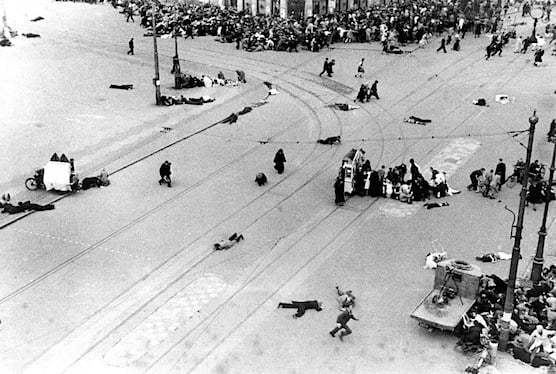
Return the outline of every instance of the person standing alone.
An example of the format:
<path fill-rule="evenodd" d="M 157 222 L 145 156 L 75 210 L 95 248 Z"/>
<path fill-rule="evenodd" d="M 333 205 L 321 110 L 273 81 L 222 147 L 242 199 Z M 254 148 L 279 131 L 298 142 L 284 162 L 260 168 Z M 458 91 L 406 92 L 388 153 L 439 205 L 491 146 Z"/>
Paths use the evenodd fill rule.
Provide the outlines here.
<path fill-rule="evenodd" d="M 323 76 L 321 75 L 329 70 L 328 69 L 329 63 L 328 58 L 325 58 L 324 64 L 323 65 L 323 69 L 319 75 L 319 76 Z"/>
<path fill-rule="evenodd" d="M 129 55 L 134 55 L 134 38 L 131 38 L 128 43 L 129 47 L 129 49 L 127 53 Z"/>
<path fill-rule="evenodd" d="M 363 75 L 365 72 L 363 65 L 365 60 L 363 57 L 358 65 L 357 69 L 357 73 L 356 73 L 355 77 L 363 77 Z"/>
<path fill-rule="evenodd" d="M 273 162 L 275 163 L 274 167 L 280 175 L 284 172 L 284 164 L 286 161 L 285 156 L 282 149 L 279 149 L 275 155 Z"/>
<path fill-rule="evenodd" d="M 441 44 L 439 48 L 435 51 L 438 52 L 442 50 L 445 52 L 443 53 L 447 53 L 446 46 L 446 39 L 444 38 L 441 39 Z"/>
<path fill-rule="evenodd" d="M 328 77 L 332 77 L 333 72 L 333 68 L 335 64 L 335 59 L 332 59 L 328 64 L 327 71 L 327 75 Z"/>
<path fill-rule="evenodd" d="M 368 102 L 370 98 L 374 96 L 377 99 L 379 99 L 378 92 L 377 93 L 377 88 L 378 80 L 375 80 L 370 89 L 369 92 L 368 100 L 367 100 Z"/>
<path fill-rule="evenodd" d="M 165 161 L 160 167 L 159 172 L 161 179 L 160 178 L 159 183 L 161 186 L 164 182 L 165 183 L 170 187 L 171 187 L 171 177 L 170 179 L 171 171 L 171 164 L 169 161 Z"/>

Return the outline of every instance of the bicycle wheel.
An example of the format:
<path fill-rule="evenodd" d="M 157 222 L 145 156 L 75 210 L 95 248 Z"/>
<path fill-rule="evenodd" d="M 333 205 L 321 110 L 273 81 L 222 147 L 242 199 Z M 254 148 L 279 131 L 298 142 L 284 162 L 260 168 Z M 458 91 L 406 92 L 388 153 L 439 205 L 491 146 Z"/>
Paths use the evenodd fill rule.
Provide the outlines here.
<path fill-rule="evenodd" d="M 505 185 L 509 188 L 513 188 L 517 183 L 517 178 L 516 176 L 512 176 L 506 181 Z"/>
<path fill-rule="evenodd" d="M 27 189 L 33 191 L 37 189 L 38 187 L 37 182 L 36 184 L 35 178 L 34 178 L 30 177 L 32 178 L 27 178 L 25 182 L 25 185 Z"/>

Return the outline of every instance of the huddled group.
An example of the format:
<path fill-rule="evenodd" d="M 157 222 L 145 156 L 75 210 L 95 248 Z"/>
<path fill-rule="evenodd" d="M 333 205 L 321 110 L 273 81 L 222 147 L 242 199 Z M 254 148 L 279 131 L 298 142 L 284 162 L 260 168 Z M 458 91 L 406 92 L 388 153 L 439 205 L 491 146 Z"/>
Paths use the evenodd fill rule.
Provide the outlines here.
<path fill-rule="evenodd" d="M 495 169 L 487 172 L 485 168 L 478 169 L 472 172 L 469 177 L 471 182 L 468 186 L 468 190 L 480 193 L 485 197 L 492 199 L 496 199 L 503 185 L 508 184 L 509 187 L 516 183 L 522 183 L 525 177 L 525 163 L 521 158 L 515 163 L 513 173 L 506 179 L 506 166 L 501 158 Z M 546 201 L 547 196 L 547 182 L 544 178 L 544 166 L 537 159 L 529 165 L 528 186 L 526 202 L 532 204 L 535 211 L 535 204 L 540 204 Z M 554 200 L 555 196 L 551 194 L 550 198 Z"/>
<path fill-rule="evenodd" d="M 336 42 L 350 43 L 380 41 L 383 45 L 383 50 L 389 51 L 407 43 L 425 43 L 433 34 L 440 35 L 446 32 L 451 36 L 456 34 L 463 39 L 467 30 L 495 32 L 501 23 L 500 19 L 503 9 L 496 3 L 487 2 L 464 5 L 445 0 L 435 1 L 425 1 L 421 0 L 405 4 L 375 4 L 364 9 L 353 9 L 331 13 L 314 15 L 305 19 L 299 19 L 293 16 L 282 18 L 276 15 L 250 15 L 251 9 L 240 11 L 209 4 L 199 5 L 179 2 L 167 3 L 155 2 L 156 12 L 155 28 L 158 34 L 179 35 L 186 38 L 200 36 L 212 35 L 222 42 L 236 42 L 237 48 L 252 51 L 274 50 L 283 51 L 297 51 L 298 44 L 311 51 L 315 52 Z M 121 6 L 128 20 L 134 21 L 133 15 L 139 15 L 141 25 L 150 30 L 146 35 L 152 35 L 152 2 L 145 0 L 119 0 L 111 2 L 116 6 Z"/>
<path fill-rule="evenodd" d="M 556 266 L 552 265 L 543 269 L 541 276 L 542 281 L 530 288 L 519 287 L 515 290 L 514 307 L 510 322 L 510 341 L 508 345 L 515 358 L 536 366 L 548 366 L 556 362 L 556 290 L 554 281 L 556 280 Z M 484 276 L 481 282 L 481 290 L 477 299 L 471 310 L 463 317 L 463 322 L 457 332 L 460 337 L 458 343 L 465 351 L 485 348 L 489 341 L 498 341 L 500 333 L 500 321 L 503 314 L 506 289 L 506 283 L 495 275 Z"/>
<path fill-rule="evenodd" d="M 430 168 L 431 178 L 427 180 L 423 175 L 419 166 L 415 163 L 414 159 L 410 159 L 410 164 L 409 168 L 403 163 L 399 165 L 388 169 L 383 165 L 377 170 L 372 170 L 369 160 L 365 161 L 361 167 L 357 167 L 354 176 L 354 193 L 360 196 L 385 197 L 390 198 L 411 204 L 415 201 L 423 201 L 430 200 L 432 195 L 437 198 L 441 198 L 460 193 L 460 191 L 451 188 L 448 184 L 446 178 L 446 173 L 437 170 L 432 167 Z M 344 197 L 344 171 L 342 167 L 334 185 L 336 200 L 336 204 L 341 205 L 345 202 Z"/>

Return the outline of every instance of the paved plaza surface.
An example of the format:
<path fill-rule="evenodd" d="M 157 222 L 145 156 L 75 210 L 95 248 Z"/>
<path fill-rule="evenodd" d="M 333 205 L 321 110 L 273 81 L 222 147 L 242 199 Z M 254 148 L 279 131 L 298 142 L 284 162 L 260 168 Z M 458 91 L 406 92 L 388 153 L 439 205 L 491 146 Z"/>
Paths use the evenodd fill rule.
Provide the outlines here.
<path fill-rule="evenodd" d="M 533 67 L 531 54 L 512 54 L 512 41 L 499 58 L 483 59 L 488 36 L 475 39 L 468 33 L 459 52 L 437 53 L 438 42 L 402 55 L 381 55 L 379 44 L 336 44 L 318 53 L 244 52 L 206 37 L 179 41 L 182 71 L 215 76 L 220 71 L 233 78 L 236 68 L 246 71 L 247 83 L 237 87 L 214 87 L 175 91 L 170 71 L 174 45 L 172 39 L 159 39 L 162 94 L 212 95 L 217 101 L 201 106 L 158 107 L 154 105 L 152 38 L 142 37 L 144 31 L 108 5 L 6 0 L 7 19 L 14 30 L 42 34 L 38 39 L 15 38 L 13 47 L 0 49 L 0 140 L 0 187 L 16 200 L 55 201 L 56 209 L 22 216 L 1 215 L 0 373 L 460 373 L 478 358 L 455 349 L 456 338 L 452 334 L 422 329 L 409 315 L 432 287 L 434 271 L 423 269 L 425 254 L 440 244 L 451 257 L 476 263 L 475 256 L 494 251 L 511 252 L 512 215 L 504 207 L 517 211 L 519 188 L 503 188 L 497 200 L 486 199 L 465 189 L 470 172 L 481 167 L 493 169 L 501 157 L 511 170 L 516 158 L 525 157 L 526 132 L 514 138 L 508 131 L 528 129 L 528 118 L 536 108 L 539 119 L 532 158 L 549 165 L 553 148 L 544 137 L 555 112 L 555 59 L 546 52 L 543 67 Z M 447 172 L 449 184 L 463 193 L 446 198 L 450 206 L 428 210 L 419 203 L 409 205 L 382 198 L 351 197 L 343 207 L 335 206 L 333 184 L 344 154 L 361 146 L 373 167 L 394 166 L 414 158 L 424 171 L 432 166 Z M 111 185 L 66 196 L 24 190 L 23 182 L 56 151 L 74 158 L 81 177 L 96 175 L 103 167 L 111 174 Z M 342 341 L 329 335 L 338 313 L 334 286 L 352 290 L 357 297 L 353 333 Z M 527 276 L 535 250 L 543 209 L 526 208 L 519 276 Z M 341 102 L 353 104 L 360 83 L 378 79 L 380 98 L 349 112 L 335 111 L 328 104 Z M 322 300 L 325 309 L 294 319 L 290 310 L 276 308 L 279 301 Z M 501 352 L 491 373 L 541 373 Z M 158 185 L 158 167 L 165 159 L 173 162 L 173 188 Z M 214 252 L 211 245 L 237 231 L 246 238 L 228 251 Z M 262 99 L 269 101 L 230 125 L 216 122 Z M 479 265 L 485 273 L 507 278 L 509 261 Z M 554 212 L 549 211 L 546 255 L 555 256 Z M 281 147 L 287 159 L 284 175 L 275 173 L 271 160 Z M 318 76 L 325 57 L 337 59 L 335 74 L 331 78 Z M 426 127 L 402 122 L 409 115 L 433 119 Z M 315 140 L 341 134 L 342 145 L 322 146 Z M 265 172 L 270 182 L 261 188 L 253 181 L 257 172 Z M 367 61 L 364 79 L 353 76 L 362 57 Z M 109 84 L 134 84 L 133 91 L 109 90 Z M 496 94 L 509 94 L 511 103 L 503 105 L 493 101 Z M 128 38 L 135 37 L 135 56 L 126 55 Z M 280 94 L 269 96 L 264 81 L 272 82 Z M 524 35 L 531 32 L 531 19 L 517 30 Z M 471 105 L 476 98 L 486 98 L 489 107 Z M 39 15 L 44 21 L 28 22 Z"/>

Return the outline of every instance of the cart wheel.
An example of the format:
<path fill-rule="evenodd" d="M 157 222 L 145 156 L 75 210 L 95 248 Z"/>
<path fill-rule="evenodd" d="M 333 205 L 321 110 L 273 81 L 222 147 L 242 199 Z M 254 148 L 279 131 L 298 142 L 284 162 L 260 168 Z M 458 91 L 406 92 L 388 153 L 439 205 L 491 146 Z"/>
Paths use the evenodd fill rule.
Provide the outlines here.
<path fill-rule="evenodd" d="M 34 178 L 30 177 L 32 178 L 27 178 L 25 182 L 25 185 L 27 189 L 33 191 L 37 189 L 38 188 L 38 184 L 36 182 L 35 178 Z"/>

